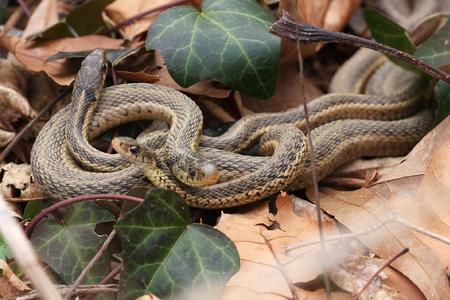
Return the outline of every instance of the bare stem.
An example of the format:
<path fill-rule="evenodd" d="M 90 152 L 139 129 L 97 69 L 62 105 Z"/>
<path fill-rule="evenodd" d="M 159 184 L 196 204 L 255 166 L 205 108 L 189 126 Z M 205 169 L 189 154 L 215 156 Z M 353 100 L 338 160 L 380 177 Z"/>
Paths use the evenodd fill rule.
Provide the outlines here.
<path fill-rule="evenodd" d="M 83 195 L 70 198 L 57 202 L 43 210 L 36 216 L 32 219 L 25 229 L 25 233 L 29 234 L 36 224 L 46 216 L 52 212 L 59 208 L 79 202 L 86 201 L 91 201 L 107 199 L 112 200 L 120 200 L 131 201 L 137 203 L 141 203 L 144 199 L 128 195 L 112 194 L 92 194 L 90 195 Z"/>
<path fill-rule="evenodd" d="M 359 299 L 361 295 L 367 288 L 381 271 L 388 266 L 394 261 L 401 256 L 409 252 L 409 248 L 404 248 L 398 253 L 383 264 L 369 279 L 366 283 L 360 290 L 356 295 L 356 298 Z"/>
<path fill-rule="evenodd" d="M 106 284 L 110 281 L 118 274 L 121 272 L 122 265 L 120 264 L 117 266 L 101 280 L 99 284 Z"/>
<path fill-rule="evenodd" d="M 28 3 L 26 3 L 22 0 L 17 0 L 17 1 L 21 8 L 27 16 L 29 18 L 31 17 L 31 13 L 29 8 L 27 4 Z"/>
<path fill-rule="evenodd" d="M 82 271 L 67 293 L 64 299 L 70 299 L 70 298 L 81 283 L 81 281 L 85 278 L 86 274 L 90 271 L 95 264 L 102 256 L 105 253 L 116 234 L 117 233 L 115 229 L 113 229 L 106 240 L 98 251 L 95 255 L 89 262 L 86 266 Z"/>
<path fill-rule="evenodd" d="M 435 68 L 410 54 L 388 46 L 379 43 L 375 41 L 366 39 L 356 36 L 340 32 L 329 31 L 316 26 L 296 21 L 289 13 L 283 10 L 280 19 L 272 25 L 270 31 L 278 36 L 286 38 L 292 41 L 296 41 L 305 43 L 324 42 L 330 42 L 348 45 L 356 47 L 362 47 L 369 48 L 412 64 L 435 79 L 440 79 L 450 84 L 450 74 Z"/>
<path fill-rule="evenodd" d="M 101 293 L 117 293 L 118 289 L 117 285 L 113 284 L 107 285 L 80 285 L 78 289 L 75 292 L 76 295 L 93 295 Z M 25 300 L 40 299 L 38 294 L 35 290 L 25 295 L 14 298 L 17 300 Z M 62 294 L 66 294 L 70 288 L 69 286 L 61 285 L 55 285 L 56 289 Z"/>

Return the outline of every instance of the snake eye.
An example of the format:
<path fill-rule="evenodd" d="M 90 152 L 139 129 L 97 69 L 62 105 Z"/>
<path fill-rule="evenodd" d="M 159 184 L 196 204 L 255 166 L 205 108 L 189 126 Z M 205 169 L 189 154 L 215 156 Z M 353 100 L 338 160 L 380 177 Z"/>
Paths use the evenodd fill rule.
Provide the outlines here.
<path fill-rule="evenodd" d="M 134 145 L 129 148 L 130 152 L 134 154 L 138 153 L 140 149 L 139 150 L 139 146 Z"/>

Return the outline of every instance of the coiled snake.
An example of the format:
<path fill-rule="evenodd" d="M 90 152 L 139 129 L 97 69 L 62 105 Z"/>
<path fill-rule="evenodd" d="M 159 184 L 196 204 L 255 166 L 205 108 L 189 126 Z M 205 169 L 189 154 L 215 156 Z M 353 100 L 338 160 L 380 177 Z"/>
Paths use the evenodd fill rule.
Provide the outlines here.
<path fill-rule="evenodd" d="M 126 138 L 115 139 L 112 146 L 134 164 L 112 172 L 98 172 L 82 169 L 69 148 L 65 130 L 70 116 L 71 105 L 66 107 L 53 116 L 40 133 L 33 147 L 31 162 L 33 175 L 46 192 L 56 198 L 60 198 L 91 193 L 127 193 L 134 185 L 145 184 L 144 172 L 154 185 L 171 188 L 176 191 L 192 206 L 208 208 L 220 208 L 241 205 L 272 195 L 282 189 L 304 187 L 310 183 L 308 161 L 304 159 L 307 146 L 304 136 L 299 129 L 304 127 L 303 107 L 295 108 L 285 112 L 258 114 L 244 118 L 237 122 L 224 134 L 218 137 L 201 136 L 198 130 L 188 134 L 177 135 L 178 128 L 201 128 L 201 117 L 192 117 L 194 102 L 179 92 L 161 86 L 141 83 L 114 86 L 103 89 L 99 95 L 84 97 L 97 105 L 86 113 L 92 117 L 88 138 L 94 138 L 102 132 L 119 124 L 148 117 L 173 122 L 164 148 L 156 150 L 149 146 L 155 142 L 149 141 L 140 143 Z M 339 165 L 361 156 L 392 156 L 405 154 L 430 128 L 432 120 L 431 112 L 422 110 L 410 117 L 420 106 L 423 93 L 423 84 L 417 76 L 394 66 L 377 53 L 367 50 L 360 50 L 345 64 L 335 76 L 331 87 L 332 93 L 313 100 L 309 105 L 313 140 L 315 146 L 319 178 L 323 178 Z M 174 165 L 182 166 L 189 177 L 191 172 L 190 161 L 192 157 L 201 158 L 202 162 L 213 162 L 219 173 L 219 184 L 201 187 L 191 186 L 180 182 L 173 177 Z M 266 153 L 273 153 L 272 157 L 253 157 L 231 152 L 239 152 L 256 143 L 261 138 L 260 145 Z M 95 159 L 98 153 L 77 146 L 71 150 L 80 153 L 87 151 Z M 79 140 L 87 139 L 86 130 L 79 129 L 85 122 L 77 126 Z M 178 154 L 169 159 L 167 148 L 170 143 Z M 363 89 L 371 91 L 376 95 L 356 94 Z M 178 111 L 171 108 L 174 102 L 181 107 Z M 83 87 L 81 93 L 93 92 Z M 100 75 L 102 64 L 96 63 Z M 101 80 L 101 76 L 90 76 L 96 80 Z M 185 160 L 180 165 L 178 159 Z M 84 160 L 82 153 L 79 160 Z"/>

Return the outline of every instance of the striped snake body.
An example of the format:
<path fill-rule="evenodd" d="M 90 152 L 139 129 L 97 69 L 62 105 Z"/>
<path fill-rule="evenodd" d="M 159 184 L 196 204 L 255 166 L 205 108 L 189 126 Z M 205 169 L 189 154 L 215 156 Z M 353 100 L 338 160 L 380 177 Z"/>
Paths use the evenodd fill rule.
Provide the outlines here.
<path fill-rule="evenodd" d="M 192 206 L 211 208 L 237 206 L 260 199 L 275 193 L 281 189 L 303 187 L 309 184 L 308 169 L 302 167 L 310 163 L 303 158 L 307 147 L 303 134 L 289 123 L 301 128 L 304 124 L 302 107 L 280 113 L 258 114 L 241 119 L 221 137 L 199 136 L 198 130 L 193 134 L 177 134 L 174 126 L 202 128 L 197 123 L 200 117 L 192 118 L 192 113 L 186 114 L 187 107 L 195 106 L 194 102 L 180 93 L 171 89 L 149 84 L 124 84 L 103 89 L 92 115 L 93 120 L 89 131 L 91 139 L 110 128 L 122 123 L 150 117 L 169 121 L 171 128 L 164 148 L 155 150 L 145 144 L 125 139 L 116 139 L 113 144 L 114 148 L 134 164 L 112 172 L 97 172 L 82 169 L 68 148 L 65 130 L 71 107 L 67 107 L 59 112 L 44 126 L 35 143 L 32 152 L 32 171 L 38 183 L 53 197 L 66 197 L 89 193 L 127 193 L 133 186 L 145 183 L 143 171 L 154 185 L 167 187 L 177 191 Z M 382 60 L 381 56 L 367 50 L 361 50 L 346 63 L 334 78 L 332 85 L 333 93 L 320 97 L 309 104 L 311 123 L 316 129 L 311 133 L 317 156 L 319 177 L 322 178 L 338 166 L 352 159 L 363 156 L 384 156 L 403 155 L 429 130 L 432 118 L 430 112 L 422 111 L 411 117 L 406 117 L 418 109 L 423 94 L 421 81 L 414 75 Z M 170 160 L 167 153 L 168 144 L 172 145 L 182 158 L 200 157 L 205 161 L 213 161 L 220 175 L 218 184 L 202 187 L 189 186 L 176 180 L 172 174 L 178 158 Z M 266 152 L 273 153 L 272 157 L 253 157 L 236 153 L 253 145 L 261 137 L 261 146 Z M 167 103 L 158 103 L 158 99 L 179 102 L 181 112 L 167 118 Z M 356 86 L 372 87 L 377 95 L 366 95 L 354 94 Z M 138 146 L 138 154 L 131 151 L 132 146 Z M 201 146 L 197 154 L 196 149 L 200 141 Z M 89 150 L 94 159 L 98 155 Z"/>

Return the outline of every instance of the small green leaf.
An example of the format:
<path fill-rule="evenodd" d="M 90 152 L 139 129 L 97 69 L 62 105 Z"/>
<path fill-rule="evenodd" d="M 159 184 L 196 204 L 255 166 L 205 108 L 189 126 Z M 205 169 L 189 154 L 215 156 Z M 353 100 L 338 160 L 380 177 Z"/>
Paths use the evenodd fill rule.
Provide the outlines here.
<path fill-rule="evenodd" d="M 151 26 L 148 33 L 146 44 L 147 50 L 154 49 L 161 52 L 172 76 L 182 87 L 187 87 L 203 79 L 215 79 L 227 86 L 244 92 L 252 96 L 265 98 L 274 94 L 275 90 L 280 49 L 280 39 L 268 32 L 268 28 L 274 21 L 273 17 L 268 13 L 254 0 L 203 0 L 201 12 L 190 6 L 178 6 L 170 9 L 160 15 Z"/>
<path fill-rule="evenodd" d="M 24 221 L 30 220 L 31 219 L 41 212 L 42 210 L 48 206 L 46 202 L 44 201 L 38 200 L 34 200 L 36 201 L 32 201 L 27 204 L 24 210 L 23 216 L 22 217 Z"/>
<path fill-rule="evenodd" d="M 415 55 L 434 67 L 442 69 L 448 72 L 450 71 L 450 15 L 446 24 L 436 33 L 432 35 L 429 39 L 419 46 L 415 54 Z"/>
<path fill-rule="evenodd" d="M 206 225 L 194 224 L 189 225 L 189 217 L 186 205 L 175 192 L 162 189 L 154 189 L 146 194 L 144 202 L 128 213 L 116 226 L 122 245 L 123 271 L 120 278 L 120 299 L 133 299 L 147 293 L 154 293 L 161 298 L 170 297 L 197 288 L 208 294 L 208 299 L 217 299 L 217 294 L 228 280 L 239 269 L 239 256 L 233 243 L 222 233 Z"/>
<path fill-rule="evenodd" d="M 386 45 L 393 47 L 397 49 L 411 54 L 415 52 L 416 48 L 412 42 L 407 31 L 401 26 L 393 21 L 383 14 L 373 9 L 365 8 L 363 13 L 366 21 L 370 29 L 373 38 L 377 41 Z"/>
<path fill-rule="evenodd" d="M 47 218 L 40 222 L 34 230 L 31 237 L 31 241 L 41 258 L 68 284 L 73 283 L 87 264 L 97 252 L 106 239 L 106 236 L 99 236 L 94 231 L 96 224 L 113 220 L 113 216 L 106 210 L 93 203 L 80 203 L 69 206 L 64 214 L 62 221 Z M 110 260 L 109 256 L 105 254 L 95 265 L 86 277 L 83 283 L 88 284 L 98 283 L 110 270 Z"/>
<path fill-rule="evenodd" d="M 363 12 L 364 13 L 364 17 L 370 29 L 372 37 L 378 42 L 411 54 L 416 51 L 416 47 L 412 42 L 408 33 L 403 27 L 393 21 L 383 14 L 373 9 L 365 8 Z M 420 72 L 414 66 L 399 59 L 391 57 L 388 57 L 391 61 L 404 68 L 414 72 Z"/>
<path fill-rule="evenodd" d="M 439 100 L 435 123 L 436 124 L 440 123 L 443 120 L 450 114 L 450 85 L 445 82 L 441 81 L 440 81 L 438 85 L 439 95 Z"/>
<path fill-rule="evenodd" d="M 0 236 L 0 258 L 1 260 L 5 260 L 13 257 L 12 256 L 12 255 L 4 240 L 2 236 Z"/>
<path fill-rule="evenodd" d="M 64 20 L 50 27 L 45 30 L 30 37 L 31 40 L 37 39 L 41 40 L 48 39 L 56 39 L 66 37 L 82 36 L 99 32 L 103 28 L 105 27 L 102 16 L 102 12 L 105 7 L 115 0 L 89 0 L 74 8 L 67 16 Z"/>

